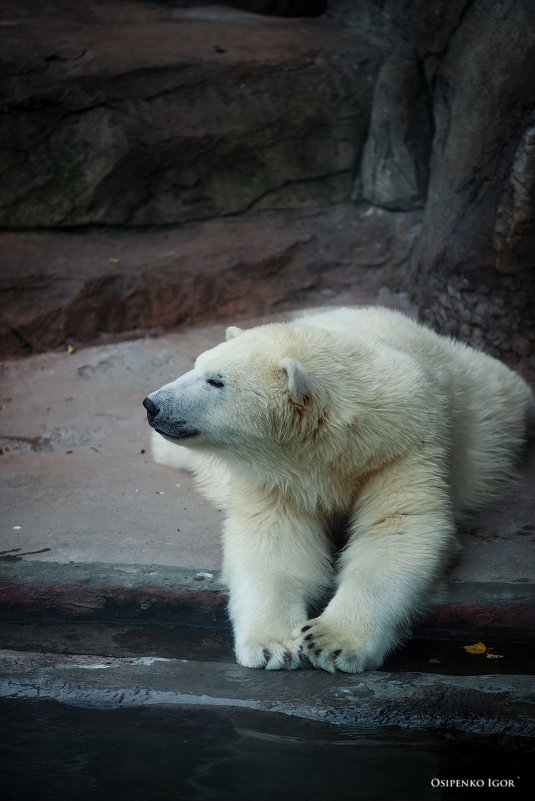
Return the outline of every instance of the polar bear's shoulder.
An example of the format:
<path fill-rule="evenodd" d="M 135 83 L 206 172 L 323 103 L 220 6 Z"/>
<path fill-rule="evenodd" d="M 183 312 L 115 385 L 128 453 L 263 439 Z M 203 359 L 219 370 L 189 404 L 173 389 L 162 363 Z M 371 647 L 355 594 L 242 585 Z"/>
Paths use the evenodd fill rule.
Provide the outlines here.
<path fill-rule="evenodd" d="M 296 323 L 326 330 L 344 332 L 358 331 L 383 333 L 390 330 L 408 330 L 414 332 L 420 329 L 427 330 L 410 318 L 398 311 L 378 306 L 370 306 L 368 307 L 340 307 L 324 310 L 310 310 L 299 314 L 294 318 Z"/>
<path fill-rule="evenodd" d="M 377 306 L 355 308 L 351 307 L 343 307 L 326 310 L 310 311 L 295 317 L 295 324 L 326 331 L 346 342 L 353 340 L 376 342 L 379 347 L 390 346 L 406 353 L 424 352 L 430 348 L 431 350 L 449 348 L 451 342 L 446 338 L 438 335 L 430 329 L 399 311 Z"/>

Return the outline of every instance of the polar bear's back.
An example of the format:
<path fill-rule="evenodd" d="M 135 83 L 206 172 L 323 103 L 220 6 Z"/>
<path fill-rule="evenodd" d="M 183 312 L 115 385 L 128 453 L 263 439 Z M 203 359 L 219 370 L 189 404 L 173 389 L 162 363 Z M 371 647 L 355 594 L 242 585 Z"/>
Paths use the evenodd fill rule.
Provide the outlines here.
<path fill-rule="evenodd" d="M 535 423 L 535 403 L 531 389 L 521 377 L 498 360 L 452 339 L 435 333 L 399 312 L 377 307 L 345 308 L 307 313 L 299 321 L 310 326 L 326 329 L 346 340 L 357 340 L 361 336 L 371 336 L 384 345 L 412 356 L 446 400 L 445 407 L 448 411 L 451 441 L 449 445 L 450 479 L 453 502 L 458 514 L 475 509 L 507 490 L 516 476 L 514 455 L 519 453 L 526 439 L 527 427 Z"/>

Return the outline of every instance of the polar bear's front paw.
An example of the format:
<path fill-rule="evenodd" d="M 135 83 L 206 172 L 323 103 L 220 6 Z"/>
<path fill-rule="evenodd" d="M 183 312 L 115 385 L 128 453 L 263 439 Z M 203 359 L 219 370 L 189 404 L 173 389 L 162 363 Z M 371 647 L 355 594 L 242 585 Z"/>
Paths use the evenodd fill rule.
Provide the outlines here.
<path fill-rule="evenodd" d="M 295 632 L 296 641 L 299 645 L 300 652 L 308 659 L 313 666 L 331 672 L 341 671 L 351 673 L 356 673 L 377 668 L 382 664 L 384 649 L 373 645 L 354 635 L 348 634 L 343 627 L 324 622 L 320 617 L 308 621 L 306 625 Z"/>
<path fill-rule="evenodd" d="M 294 639 L 285 639 L 280 641 L 268 640 L 262 643 L 253 643 L 249 641 L 237 644 L 235 649 L 237 662 L 243 666 L 253 668 L 264 668 L 268 670 L 277 670 L 281 669 L 292 670 L 299 668 L 304 660 L 298 644 Z"/>

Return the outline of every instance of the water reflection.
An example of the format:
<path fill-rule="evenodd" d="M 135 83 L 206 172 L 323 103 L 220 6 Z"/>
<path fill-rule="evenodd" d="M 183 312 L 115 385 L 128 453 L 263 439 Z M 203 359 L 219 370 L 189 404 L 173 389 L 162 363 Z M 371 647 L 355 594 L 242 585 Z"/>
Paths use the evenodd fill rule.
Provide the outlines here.
<path fill-rule="evenodd" d="M 527 766 L 530 758 L 526 741 L 415 730 L 383 729 L 357 730 L 265 712 L 219 708 L 138 708 L 103 710 L 64 706 L 53 701 L 7 699 L 1 703 L 1 797 L 7 801 L 96 801 L 228 801 L 313 801 L 333 798 L 339 801 L 418 801 L 463 798 L 462 791 L 434 789 L 430 783 L 436 778 L 487 777 L 518 777 L 515 790 L 507 790 L 507 798 L 521 797 L 529 785 Z"/>

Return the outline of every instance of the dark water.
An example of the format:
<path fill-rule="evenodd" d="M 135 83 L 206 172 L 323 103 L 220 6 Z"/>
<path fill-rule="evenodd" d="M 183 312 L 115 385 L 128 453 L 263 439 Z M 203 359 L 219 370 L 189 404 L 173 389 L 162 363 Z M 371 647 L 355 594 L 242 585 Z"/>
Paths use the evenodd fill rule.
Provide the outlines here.
<path fill-rule="evenodd" d="M 393 801 L 423 801 L 429 799 L 511 799 L 531 797 L 535 779 L 532 768 L 534 755 L 533 743 L 517 738 L 498 738 L 419 730 L 357 730 L 257 711 L 209 707 L 143 707 L 106 710 L 68 707 L 49 700 L 5 699 L 0 705 L 0 801 L 169 801 Z M 472 779 L 484 785 L 465 789 L 432 785 L 450 780 Z M 488 787 L 488 779 L 512 783 L 514 787 Z"/>

